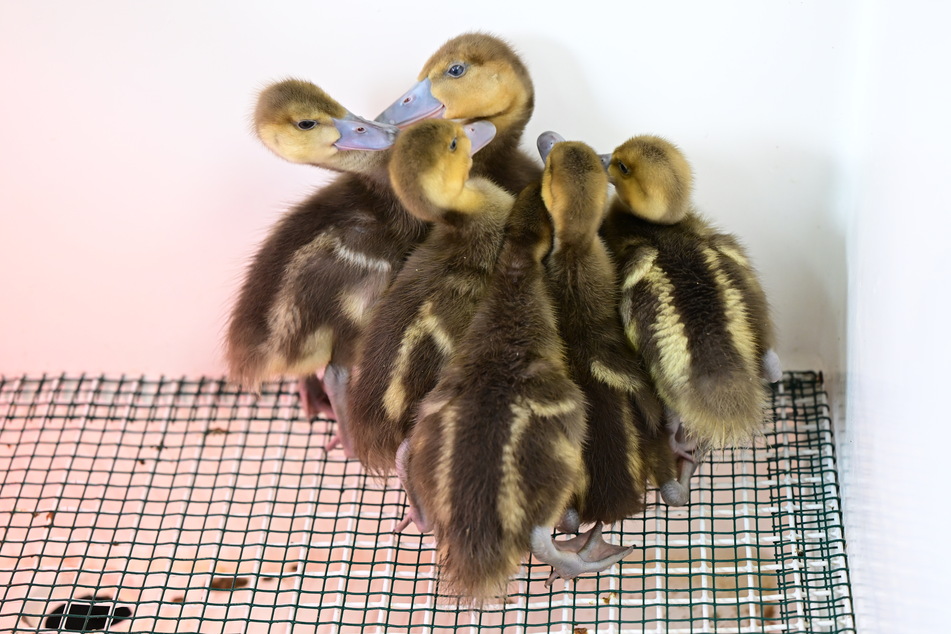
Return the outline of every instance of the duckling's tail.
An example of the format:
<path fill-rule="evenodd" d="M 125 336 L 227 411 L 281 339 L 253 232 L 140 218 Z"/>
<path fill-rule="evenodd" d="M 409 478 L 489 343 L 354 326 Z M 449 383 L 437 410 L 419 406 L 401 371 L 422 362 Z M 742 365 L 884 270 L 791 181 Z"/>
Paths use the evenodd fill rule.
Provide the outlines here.
<path fill-rule="evenodd" d="M 686 392 L 673 407 L 680 416 L 687 433 L 703 447 L 723 447 L 747 445 L 752 442 L 766 420 L 769 390 L 765 382 L 758 372 L 737 369 L 729 372 L 693 377 Z"/>
<path fill-rule="evenodd" d="M 517 537 L 508 533 L 497 524 L 494 531 L 469 530 L 463 525 L 437 527 L 438 552 L 441 564 L 441 578 L 451 594 L 459 596 L 462 601 L 478 606 L 494 598 L 504 596 L 510 579 L 517 573 L 520 563 L 530 550 L 529 532 Z"/>

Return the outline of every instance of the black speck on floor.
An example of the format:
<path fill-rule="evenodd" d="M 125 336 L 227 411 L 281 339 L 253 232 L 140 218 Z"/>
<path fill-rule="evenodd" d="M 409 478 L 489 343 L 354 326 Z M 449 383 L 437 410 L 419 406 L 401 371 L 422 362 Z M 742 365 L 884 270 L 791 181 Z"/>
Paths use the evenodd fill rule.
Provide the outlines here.
<path fill-rule="evenodd" d="M 209 586 L 213 590 L 234 590 L 249 586 L 249 580 L 244 577 L 213 577 Z"/>
<path fill-rule="evenodd" d="M 109 598 L 94 597 L 82 597 L 60 605 L 53 609 L 46 619 L 45 628 L 62 631 L 79 632 L 92 632 L 104 630 L 110 626 L 126 620 L 132 616 L 132 612 L 129 608 L 122 606 L 116 608 Z"/>

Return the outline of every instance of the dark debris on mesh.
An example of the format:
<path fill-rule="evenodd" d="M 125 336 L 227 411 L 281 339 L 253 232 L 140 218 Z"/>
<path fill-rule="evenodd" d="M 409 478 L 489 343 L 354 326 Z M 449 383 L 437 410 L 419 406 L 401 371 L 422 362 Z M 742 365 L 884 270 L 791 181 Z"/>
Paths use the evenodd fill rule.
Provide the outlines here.
<path fill-rule="evenodd" d="M 301 419 L 295 381 L 271 382 L 257 395 L 244 393 L 221 379 L 70 376 L 0 377 L 0 631 L 299 632 L 419 631 L 578 632 L 855 632 L 831 420 L 820 374 L 788 372 L 773 394 L 773 419 L 752 447 L 715 452 L 694 478 L 689 507 L 667 508 L 652 491 L 647 511 L 604 532 L 607 540 L 636 546 L 623 563 L 599 574 L 545 586 L 549 570 L 537 561 L 527 561 L 503 598 L 472 610 L 440 589 L 431 537 L 392 530 L 407 508 L 398 484 L 365 476 L 358 464 L 324 448 L 334 432 L 332 421 Z"/>

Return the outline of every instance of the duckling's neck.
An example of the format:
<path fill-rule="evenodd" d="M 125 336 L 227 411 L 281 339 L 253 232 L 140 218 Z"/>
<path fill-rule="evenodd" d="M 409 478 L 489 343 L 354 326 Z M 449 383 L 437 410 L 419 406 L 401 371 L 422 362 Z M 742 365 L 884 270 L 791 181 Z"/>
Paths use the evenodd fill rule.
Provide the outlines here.
<path fill-rule="evenodd" d="M 388 182 L 387 166 L 391 153 L 390 149 L 378 151 L 350 151 L 346 150 L 338 152 L 330 162 L 319 166 L 343 173 L 359 174 L 381 182 Z"/>
<path fill-rule="evenodd" d="M 514 200 L 513 196 L 489 180 L 482 178 L 471 178 L 465 185 L 452 205 L 447 211 L 468 217 L 477 215 L 483 218 L 496 220 L 507 217 L 512 207 Z"/>
<path fill-rule="evenodd" d="M 569 249 L 576 251 L 584 251 L 592 247 L 597 236 L 601 218 L 604 214 L 604 209 L 592 209 L 590 203 L 586 201 L 576 201 L 572 204 L 567 205 L 552 216 L 559 218 L 555 224 L 554 243 L 554 250 L 559 251 Z"/>
<path fill-rule="evenodd" d="M 519 153 L 519 146 L 523 132 L 532 114 L 532 107 L 523 106 L 515 112 L 487 119 L 496 126 L 496 134 L 492 141 L 473 156 L 473 173 L 481 176 L 485 176 L 511 190 L 509 184 L 512 180 L 512 170 L 511 160 L 512 156 Z M 523 188 L 519 185 L 513 193 L 517 193 Z M 524 157 L 525 162 L 532 163 L 528 157 Z M 539 174 L 532 174 L 533 181 Z"/>

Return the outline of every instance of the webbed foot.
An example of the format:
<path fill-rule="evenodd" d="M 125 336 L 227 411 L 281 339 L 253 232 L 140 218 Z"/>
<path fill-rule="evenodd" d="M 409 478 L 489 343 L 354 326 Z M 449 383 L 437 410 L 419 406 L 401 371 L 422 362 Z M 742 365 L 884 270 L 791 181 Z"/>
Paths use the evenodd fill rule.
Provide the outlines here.
<path fill-rule="evenodd" d="M 546 586 L 550 586 L 558 577 L 569 581 L 582 573 L 603 571 L 621 560 L 633 550 L 633 546 L 626 547 L 613 545 L 604 541 L 601 535 L 603 526 L 599 523 L 585 533 L 563 541 L 557 541 L 552 537 L 550 527 L 539 526 L 533 529 L 531 538 L 532 552 L 540 561 L 552 566 L 553 571 L 546 582 Z"/>
<path fill-rule="evenodd" d="M 672 506 L 685 506 L 689 501 L 689 477 L 688 475 L 686 485 L 678 480 L 674 479 L 667 482 L 662 485 L 659 490 L 662 498 L 667 505 Z M 693 470 L 691 468 L 691 476 Z"/>

